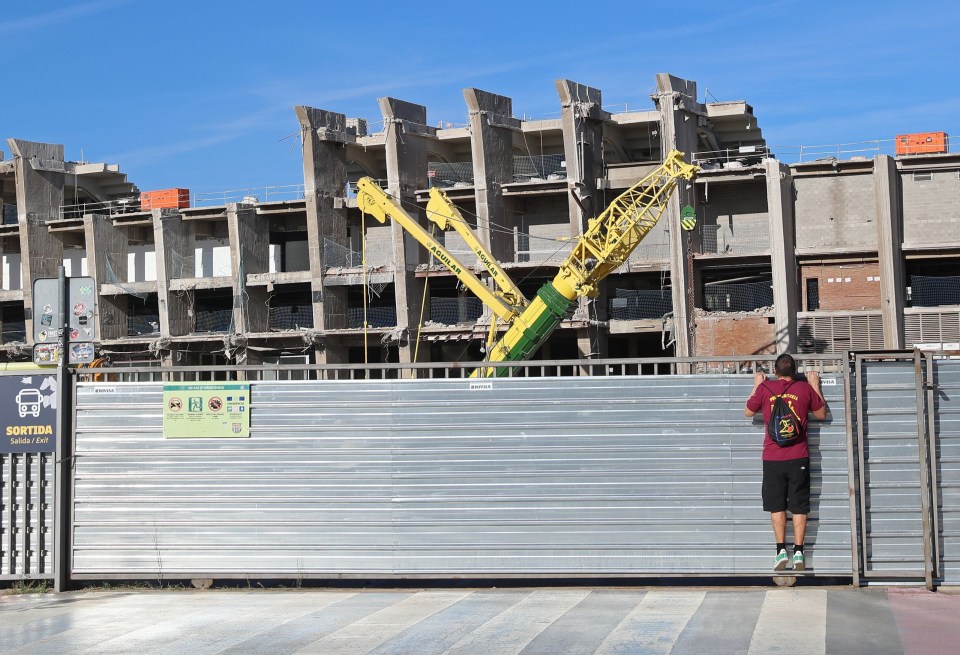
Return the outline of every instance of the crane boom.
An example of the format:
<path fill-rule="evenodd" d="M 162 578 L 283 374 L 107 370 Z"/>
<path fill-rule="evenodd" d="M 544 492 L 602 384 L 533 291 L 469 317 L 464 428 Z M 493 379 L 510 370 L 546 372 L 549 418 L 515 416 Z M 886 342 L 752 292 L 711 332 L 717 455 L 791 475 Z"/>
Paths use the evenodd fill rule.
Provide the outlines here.
<path fill-rule="evenodd" d="M 488 272 L 491 278 L 500 289 L 499 293 L 509 305 L 521 309 L 526 307 L 529 303 L 523 294 L 477 237 L 458 209 L 440 189 L 433 187 L 430 191 L 430 199 L 426 207 L 427 218 L 437 224 L 442 230 L 453 229 L 461 236 L 474 253 L 481 264 Z"/>
<path fill-rule="evenodd" d="M 385 223 L 389 217 L 399 224 L 422 245 L 429 251 L 488 307 L 501 321 L 510 321 L 519 313 L 519 309 L 508 304 L 503 297 L 495 294 L 462 263 L 421 226 L 418 221 L 401 208 L 397 202 L 367 176 L 357 181 L 357 203 L 361 211 L 371 215 L 381 223 Z"/>
<path fill-rule="evenodd" d="M 673 149 L 662 164 L 617 198 L 597 217 L 589 221 L 587 230 L 580 238 L 553 280 L 540 289 L 535 300 L 514 320 L 512 325 L 488 353 L 487 361 L 520 361 L 530 358 L 555 329 L 579 296 L 596 297 L 599 282 L 624 263 L 635 248 L 660 219 L 680 179 L 691 180 L 700 169 L 683 161 L 683 153 Z M 507 376 L 508 368 L 484 367 L 473 371 L 473 376 Z"/>

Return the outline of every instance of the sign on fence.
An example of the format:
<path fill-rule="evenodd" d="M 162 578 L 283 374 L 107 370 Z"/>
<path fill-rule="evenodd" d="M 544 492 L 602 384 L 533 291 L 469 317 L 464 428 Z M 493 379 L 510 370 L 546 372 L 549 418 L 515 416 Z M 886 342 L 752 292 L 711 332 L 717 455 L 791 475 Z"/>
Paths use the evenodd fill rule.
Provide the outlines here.
<path fill-rule="evenodd" d="M 54 452 L 56 447 L 56 428 L 57 384 L 55 375 L 43 374 L 33 374 L 20 376 L 0 376 L 0 453 L 33 453 Z"/>
<path fill-rule="evenodd" d="M 249 411 L 250 383 L 196 383 L 192 384 L 165 384 L 163 392 L 163 430 L 165 438 L 249 438 Z"/>

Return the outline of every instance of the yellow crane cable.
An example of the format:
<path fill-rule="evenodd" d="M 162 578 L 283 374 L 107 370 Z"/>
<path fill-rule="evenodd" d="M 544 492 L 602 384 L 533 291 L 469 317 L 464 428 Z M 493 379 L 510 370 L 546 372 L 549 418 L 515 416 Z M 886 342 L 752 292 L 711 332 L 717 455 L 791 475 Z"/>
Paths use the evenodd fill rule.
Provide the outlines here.
<path fill-rule="evenodd" d="M 429 275 L 434 257 L 431 251 L 428 262 L 426 274 L 424 280 L 424 289 L 421 301 L 421 308 L 413 360 L 414 364 L 418 362 L 418 355 L 423 323 L 423 318 L 429 281 Z M 435 225 L 432 225 L 430 234 L 433 238 L 435 231 Z"/>

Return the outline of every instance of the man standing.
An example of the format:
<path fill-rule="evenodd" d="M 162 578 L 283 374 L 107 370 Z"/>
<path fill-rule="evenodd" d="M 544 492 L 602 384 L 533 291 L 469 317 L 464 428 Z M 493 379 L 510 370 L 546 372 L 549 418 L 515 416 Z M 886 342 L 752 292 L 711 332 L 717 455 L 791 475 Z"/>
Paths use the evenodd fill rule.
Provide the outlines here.
<path fill-rule="evenodd" d="M 826 408 L 820 388 L 819 373 L 807 372 L 805 379 L 797 376 L 795 360 L 790 354 L 782 354 L 775 361 L 776 379 L 768 381 L 764 373 L 755 373 L 754 389 L 746 404 L 745 416 L 752 417 L 762 410 L 765 425 L 769 425 L 774 405 L 778 397 L 782 397 L 792 411 L 800 428 L 798 437 L 786 445 L 777 443 L 770 435 L 770 430 L 766 430 L 763 446 L 763 471 L 762 494 L 763 510 L 769 512 L 776 541 L 775 571 L 783 571 L 789 559 L 786 549 L 786 510 L 791 511 L 794 535 L 793 569 L 799 571 L 805 570 L 803 544 L 810 503 L 809 451 L 807 441 L 807 412 L 820 420 L 826 418 Z"/>

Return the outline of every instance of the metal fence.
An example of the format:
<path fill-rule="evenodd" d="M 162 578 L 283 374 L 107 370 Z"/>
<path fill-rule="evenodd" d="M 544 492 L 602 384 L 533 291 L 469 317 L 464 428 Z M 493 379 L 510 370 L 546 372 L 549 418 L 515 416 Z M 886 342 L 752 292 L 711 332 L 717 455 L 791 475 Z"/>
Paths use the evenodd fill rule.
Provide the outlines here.
<path fill-rule="evenodd" d="M 743 404 L 753 381 L 747 376 L 695 375 L 471 380 L 251 382 L 250 439 L 163 439 L 161 383 L 136 383 L 78 384 L 77 401 L 73 569 L 75 578 L 435 577 L 757 575 L 769 570 L 769 519 L 759 508 L 761 426 L 743 418 Z M 812 465 L 815 506 L 809 529 L 808 563 L 821 575 L 851 575 L 851 542 L 843 382 L 826 387 L 832 418 L 810 432 L 818 457 Z"/>
<path fill-rule="evenodd" d="M 772 358 L 693 358 L 511 362 L 512 378 L 467 379 L 470 367 L 446 364 L 77 369 L 73 438 L 59 439 L 57 455 L 0 454 L 0 580 L 45 579 L 65 570 L 76 580 L 108 579 L 409 577 L 752 576 L 769 573 L 769 522 L 759 507 L 761 425 L 741 415 L 754 370 L 770 370 Z M 925 581 L 928 586 L 960 585 L 960 358 L 917 351 L 800 357 L 802 367 L 821 370 L 829 419 L 811 423 L 813 510 L 808 531 L 808 562 L 813 576 L 851 576 L 855 582 Z M 250 439 L 164 439 L 163 383 L 240 379 L 251 382 Z M 67 476 L 72 506 L 55 517 L 57 476 Z M 58 530 L 70 538 L 66 549 L 53 542 Z"/>
<path fill-rule="evenodd" d="M 936 536 L 933 543 L 938 576 L 945 584 L 960 585 L 960 359 L 927 359 L 928 367 L 925 388 L 927 408 L 927 425 L 934 430 L 934 446 L 931 450 L 931 488 L 934 494 L 931 503 L 933 510 L 934 532 Z"/>
<path fill-rule="evenodd" d="M 50 454 L 0 454 L 0 539 L 0 580 L 31 580 L 49 578 L 53 575 L 54 495 L 54 457 Z"/>
<path fill-rule="evenodd" d="M 211 192 L 194 192 L 192 206 L 196 207 L 209 206 L 220 206 L 232 203 L 254 204 L 283 201 L 300 200 L 305 197 L 305 188 L 304 184 L 269 186 Z"/>
<path fill-rule="evenodd" d="M 141 199 L 139 195 L 104 201 L 95 201 L 72 204 L 67 204 L 60 206 L 58 215 L 61 220 L 82 218 L 84 215 L 91 214 L 107 216 L 114 216 L 141 212 Z"/>
<path fill-rule="evenodd" d="M 858 510 L 862 556 L 861 564 L 865 578 L 925 580 L 928 587 L 960 584 L 960 402 L 960 359 L 915 350 L 913 354 L 889 353 L 857 354 L 853 362 L 851 393 L 856 411 L 852 419 L 858 474 Z"/>

